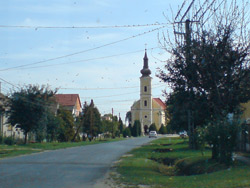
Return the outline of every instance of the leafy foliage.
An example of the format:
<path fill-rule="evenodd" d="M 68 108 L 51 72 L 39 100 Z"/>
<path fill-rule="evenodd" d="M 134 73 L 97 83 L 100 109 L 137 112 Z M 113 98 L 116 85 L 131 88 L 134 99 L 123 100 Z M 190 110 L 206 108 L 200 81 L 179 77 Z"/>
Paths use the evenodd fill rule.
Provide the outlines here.
<path fill-rule="evenodd" d="M 73 116 L 70 111 L 65 110 L 63 109 L 59 109 L 58 114 L 59 121 L 60 123 L 58 134 L 58 140 L 62 142 L 66 142 L 71 141 L 73 137 L 75 132 L 74 129 L 74 120 Z"/>
<path fill-rule="evenodd" d="M 126 127 L 123 131 L 123 137 L 127 138 L 125 137 L 131 137 L 131 132 L 129 127 Z"/>
<path fill-rule="evenodd" d="M 149 128 L 149 131 L 158 131 L 156 126 L 155 123 L 152 123 Z"/>
<path fill-rule="evenodd" d="M 166 126 L 165 126 L 162 124 L 158 132 L 161 134 L 167 134 L 167 130 Z"/>
<path fill-rule="evenodd" d="M 101 116 L 98 109 L 95 106 L 93 100 L 91 100 L 91 103 L 89 105 L 85 102 L 83 110 L 83 131 L 92 137 L 97 136 L 97 134 L 101 132 Z"/>
<path fill-rule="evenodd" d="M 15 91 L 10 97 L 10 101 L 9 105 L 10 109 L 9 114 L 9 122 L 14 126 L 23 130 L 25 135 L 25 144 L 27 141 L 27 134 L 32 131 L 35 131 L 39 126 L 39 124 L 43 118 L 46 111 L 49 107 L 50 103 L 49 104 L 49 99 L 57 92 L 51 90 L 47 87 L 43 86 L 42 87 L 30 85 L 20 89 L 19 91 Z"/>
<path fill-rule="evenodd" d="M 134 124 L 132 128 L 132 131 L 131 132 L 132 136 L 136 137 L 141 135 L 141 124 L 139 120 L 135 120 Z"/>
<path fill-rule="evenodd" d="M 168 113 L 170 117 L 170 126 L 177 130 L 182 129 L 189 129 L 190 146 L 197 145 L 197 138 L 195 133 L 195 129 L 200 126 L 204 126 L 209 123 L 209 137 L 211 140 L 214 136 L 222 138 L 225 132 L 232 134 L 229 138 L 234 138 L 234 133 L 237 129 L 237 124 L 222 126 L 226 123 L 215 123 L 220 121 L 224 122 L 224 118 L 230 113 L 237 116 L 240 112 L 239 105 L 250 100 L 250 77 L 249 50 L 250 45 L 249 41 L 245 43 L 235 42 L 235 37 L 238 33 L 235 32 L 236 25 L 232 24 L 234 20 L 230 20 L 228 25 L 217 26 L 216 30 L 204 31 L 200 33 L 199 38 L 190 39 L 190 44 L 180 45 L 173 49 L 173 58 L 166 63 L 167 75 L 164 71 L 160 71 L 159 77 L 166 82 L 172 87 L 173 91 L 168 97 Z M 232 158 L 228 157 L 232 154 L 232 146 L 226 147 L 232 144 L 235 146 L 234 140 L 230 139 L 228 145 L 222 145 L 221 140 L 213 138 L 213 145 L 214 149 L 213 158 L 226 162 Z M 225 149 L 216 150 L 218 144 Z M 191 126 L 187 127 L 188 122 Z"/>

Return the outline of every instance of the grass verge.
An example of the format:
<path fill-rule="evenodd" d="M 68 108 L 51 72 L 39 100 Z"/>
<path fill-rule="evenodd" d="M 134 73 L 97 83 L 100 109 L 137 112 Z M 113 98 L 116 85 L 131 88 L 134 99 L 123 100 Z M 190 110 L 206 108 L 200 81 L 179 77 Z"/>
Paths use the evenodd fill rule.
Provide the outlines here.
<path fill-rule="evenodd" d="M 154 140 L 151 144 L 143 146 L 134 150 L 124 157 L 122 158 L 120 164 L 119 162 L 116 169 L 120 176 L 118 182 L 135 187 L 139 187 L 139 185 L 147 185 L 150 187 L 183 188 L 190 187 L 194 188 L 209 187 L 228 188 L 237 187 L 250 187 L 250 166 L 236 161 L 230 168 L 210 160 L 211 152 L 208 148 L 203 156 L 200 151 L 192 150 L 188 149 L 187 141 L 183 141 L 182 139 L 172 138 L 164 138 L 162 139 Z"/>
<path fill-rule="evenodd" d="M 83 146 L 95 144 L 111 142 L 122 140 L 125 138 L 117 138 L 113 139 L 109 138 L 111 139 L 100 140 L 96 140 L 89 142 L 90 141 L 80 142 L 66 142 L 58 143 L 60 142 L 44 143 L 29 143 L 25 145 L 14 145 L 10 146 L 6 145 L 0 145 L 0 158 L 12 157 L 21 155 L 28 154 L 45 151 L 46 150 L 51 150 L 62 149 L 72 147 Z"/>

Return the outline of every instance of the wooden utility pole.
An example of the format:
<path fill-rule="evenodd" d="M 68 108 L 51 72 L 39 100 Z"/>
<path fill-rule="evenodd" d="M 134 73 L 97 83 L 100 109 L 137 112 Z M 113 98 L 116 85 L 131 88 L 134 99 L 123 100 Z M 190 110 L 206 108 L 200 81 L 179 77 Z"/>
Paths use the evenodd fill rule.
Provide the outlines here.
<path fill-rule="evenodd" d="M 192 100 L 191 95 L 193 92 L 192 85 L 190 88 L 190 86 L 192 83 L 193 82 L 189 80 L 188 87 L 188 106 L 188 124 L 189 140 L 189 144 L 192 148 L 196 147 L 194 145 L 193 135 L 194 137 L 194 131 L 192 125 L 193 125 L 193 121 L 192 114 L 193 116 L 192 109 Z M 186 63 L 190 68 L 191 60 L 191 36 L 190 25 L 190 21 L 188 18 L 185 22 L 185 32 L 186 50 L 186 55 L 185 53 L 186 59 Z"/>
<path fill-rule="evenodd" d="M 114 121 L 113 118 L 114 120 L 113 111 L 113 107 L 112 109 L 112 138 L 114 138 Z"/>

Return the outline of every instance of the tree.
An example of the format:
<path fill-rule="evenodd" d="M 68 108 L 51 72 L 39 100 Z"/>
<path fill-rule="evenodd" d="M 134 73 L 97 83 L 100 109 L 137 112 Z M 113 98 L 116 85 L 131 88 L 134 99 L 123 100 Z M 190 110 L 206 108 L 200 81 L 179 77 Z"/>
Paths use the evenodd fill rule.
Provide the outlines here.
<path fill-rule="evenodd" d="M 166 126 L 165 126 L 162 124 L 158 132 L 161 134 L 167 134 L 167 130 Z"/>
<path fill-rule="evenodd" d="M 61 109 L 59 109 L 58 112 L 58 116 L 60 124 L 59 126 L 58 137 L 58 141 L 63 142 L 67 142 L 72 141 L 75 132 L 74 127 L 74 118 L 71 112 L 67 110 Z"/>
<path fill-rule="evenodd" d="M 232 0 L 230 6 L 230 10 L 222 10 L 223 15 L 218 11 L 213 14 L 215 22 L 211 24 L 212 28 L 205 27 L 206 23 L 200 23 L 201 29 L 197 32 L 191 34 L 190 25 L 190 20 L 186 20 L 186 30 L 184 43 L 178 42 L 172 49 L 172 58 L 168 60 L 166 65 L 167 73 L 160 71 L 159 77 L 171 86 L 175 99 L 171 101 L 173 112 L 176 104 L 178 106 L 178 100 L 183 97 L 189 104 L 183 103 L 180 109 L 183 109 L 186 104 L 188 109 L 186 114 L 189 132 L 189 136 L 191 141 L 195 139 L 195 129 L 199 124 L 202 126 L 208 125 L 214 131 L 208 131 L 207 141 L 211 144 L 214 158 L 222 162 L 233 157 L 228 157 L 223 153 L 231 153 L 229 148 L 224 146 L 223 139 L 213 139 L 214 137 L 221 138 L 224 134 L 222 130 L 229 133 L 230 137 L 234 137 L 233 132 L 227 130 L 228 126 L 232 130 L 237 130 L 237 124 L 230 125 L 227 119 L 228 114 L 233 114 L 236 118 L 240 112 L 240 104 L 250 100 L 250 75 L 249 52 L 250 45 L 248 24 L 250 20 L 245 20 L 245 5 L 238 6 L 236 1 Z M 198 109 L 201 101 L 206 107 Z M 205 117 L 199 121 L 199 113 Z M 236 143 L 232 140 L 230 140 L 231 145 Z M 226 151 L 217 148 L 224 147 Z M 243 11 L 238 8 L 243 6 Z M 186 113 L 183 110 L 181 116 Z M 227 7 L 227 3 L 223 8 Z M 215 124 L 218 126 L 213 126 Z"/>
<path fill-rule="evenodd" d="M 149 128 L 149 131 L 157 131 L 157 127 L 156 127 L 155 123 L 152 123 Z"/>
<path fill-rule="evenodd" d="M 60 118 L 56 116 L 52 113 L 48 113 L 47 120 L 48 120 L 47 122 L 46 137 L 47 141 L 51 142 L 56 141 L 56 140 L 58 137 L 60 125 Z"/>
<path fill-rule="evenodd" d="M 24 131 L 25 139 L 25 143 L 27 143 L 27 137 L 28 133 L 29 133 L 36 130 L 39 126 L 40 121 L 41 121 L 44 116 L 44 114 L 51 104 L 51 103 L 49 99 L 57 92 L 49 89 L 49 87 L 41 86 L 41 87 L 33 85 L 28 85 L 15 92 L 11 94 L 9 104 L 10 109 L 8 113 L 9 113 L 9 122 L 14 126 L 23 130 Z"/>
<path fill-rule="evenodd" d="M 119 120 L 119 131 L 121 135 L 123 132 L 123 131 L 124 127 L 123 129 L 124 126 L 122 121 L 120 117 Z"/>
<path fill-rule="evenodd" d="M 89 105 L 85 102 L 83 110 L 83 132 L 87 133 L 90 137 L 91 140 L 94 136 L 98 136 L 96 135 L 101 132 L 101 116 L 98 109 L 95 106 L 93 100 L 91 100 L 91 103 Z"/>
<path fill-rule="evenodd" d="M 123 131 L 123 136 L 124 138 L 129 137 L 131 137 L 131 132 L 129 127 L 126 127 Z"/>
<path fill-rule="evenodd" d="M 141 135 L 141 124 L 139 120 L 135 120 L 134 124 L 132 128 L 132 133 L 131 131 L 132 136 L 136 137 Z"/>
<path fill-rule="evenodd" d="M 132 116 L 131 111 L 128 111 L 126 114 L 125 121 L 128 121 L 128 124 L 131 125 L 132 123 Z"/>

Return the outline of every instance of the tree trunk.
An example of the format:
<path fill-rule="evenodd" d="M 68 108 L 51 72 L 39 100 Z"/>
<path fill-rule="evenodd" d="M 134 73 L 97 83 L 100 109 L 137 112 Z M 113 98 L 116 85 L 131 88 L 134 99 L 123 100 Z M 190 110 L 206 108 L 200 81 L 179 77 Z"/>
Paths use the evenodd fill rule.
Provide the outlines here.
<path fill-rule="evenodd" d="M 212 159 L 213 159 L 217 160 L 218 158 L 218 150 L 217 146 L 214 145 L 212 148 Z"/>
<path fill-rule="evenodd" d="M 28 132 L 25 132 L 25 144 L 27 144 L 27 138 Z"/>

